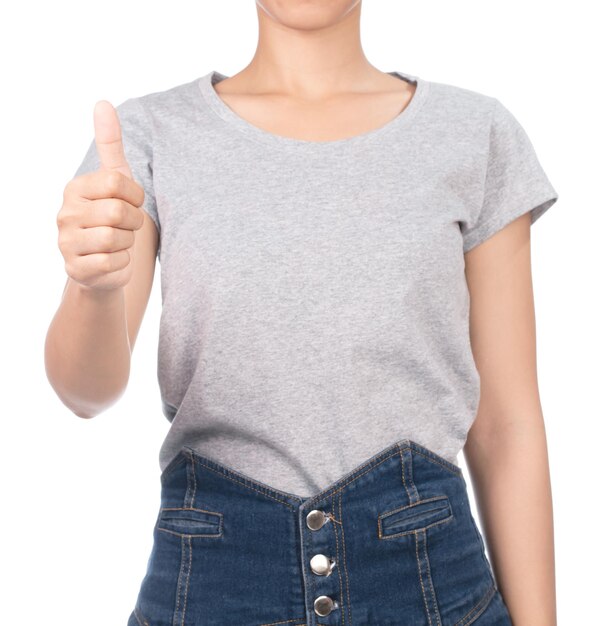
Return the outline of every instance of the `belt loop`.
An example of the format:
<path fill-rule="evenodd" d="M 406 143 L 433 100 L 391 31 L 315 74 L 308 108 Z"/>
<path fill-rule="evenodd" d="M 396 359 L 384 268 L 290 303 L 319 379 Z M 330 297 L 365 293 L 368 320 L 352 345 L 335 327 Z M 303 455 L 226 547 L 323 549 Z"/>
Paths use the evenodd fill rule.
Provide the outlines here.
<path fill-rule="evenodd" d="M 194 508 L 194 504 L 196 491 L 196 476 L 193 456 L 191 452 L 185 452 L 186 460 L 186 467 L 187 485 L 184 503 L 184 508 Z"/>
<path fill-rule="evenodd" d="M 401 474 L 402 482 L 408 496 L 410 504 L 416 502 L 420 499 L 413 477 L 412 462 L 412 453 L 411 448 L 408 443 L 404 447 L 400 447 L 399 451 L 401 459 Z"/>

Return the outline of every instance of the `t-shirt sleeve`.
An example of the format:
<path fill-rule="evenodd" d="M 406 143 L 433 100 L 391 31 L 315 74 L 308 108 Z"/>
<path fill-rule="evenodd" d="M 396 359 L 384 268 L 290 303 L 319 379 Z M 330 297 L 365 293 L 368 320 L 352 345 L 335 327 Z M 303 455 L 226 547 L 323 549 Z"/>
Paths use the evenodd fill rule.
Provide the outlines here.
<path fill-rule="evenodd" d="M 489 143 L 481 205 L 469 222 L 462 222 L 463 251 L 466 252 L 487 239 L 521 215 L 529 211 L 532 224 L 556 202 L 558 195 L 537 157 L 535 150 L 526 132 L 517 119 L 497 98 L 493 98 L 494 107 L 490 130 Z"/>
<path fill-rule="evenodd" d="M 161 230 L 153 184 L 152 149 L 152 133 L 149 116 L 144 105 L 139 97 L 133 97 L 126 100 L 115 107 L 119 117 L 122 133 L 122 139 L 125 155 L 135 181 L 141 185 L 145 193 L 143 208 L 156 225 L 159 235 Z M 83 159 L 73 177 L 99 169 L 99 159 L 94 138 L 93 138 Z M 160 242 L 158 253 L 160 253 Z"/>

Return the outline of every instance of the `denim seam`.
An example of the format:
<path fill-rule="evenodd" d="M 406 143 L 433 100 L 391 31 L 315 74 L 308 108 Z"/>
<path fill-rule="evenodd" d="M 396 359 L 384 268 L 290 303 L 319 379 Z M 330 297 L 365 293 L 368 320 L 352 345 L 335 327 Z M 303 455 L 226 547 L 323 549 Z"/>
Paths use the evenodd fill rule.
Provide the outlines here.
<path fill-rule="evenodd" d="M 360 468 L 347 475 L 346 479 L 359 471 L 362 472 L 339 487 L 328 493 L 326 492 L 312 496 L 311 498 L 307 498 L 309 504 L 313 504 L 324 498 L 329 497 L 342 490 L 352 483 L 361 478 L 378 466 L 394 456 L 401 454 L 402 451 L 413 450 L 410 446 L 406 445 L 395 452 L 379 460 L 373 464 L 364 471 Z M 443 467 L 452 474 L 460 478 L 461 474 L 447 466 L 420 452 L 413 448 L 416 453 L 425 457 L 429 460 Z"/>
<path fill-rule="evenodd" d="M 339 579 L 339 588 L 341 603 L 341 624 L 345 625 L 344 624 L 344 609 L 343 586 L 341 572 L 341 568 L 343 567 L 347 577 L 347 571 L 345 557 L 345 552 L 342 559 L 339 555 L 339 544 L 337 530 L 337 525 L 333 523 L 333 529 L 335 537 L 335 551 L 340 561 L 339 565 L 337 568 L 337 572 Z M 331 509 L 333 517 L 335 517 L 335 501 L 334 497 L 331 501 Z M 343 530 L 341 524 L 341 533 Z"/>
<path fill-rule="evenodd" d="M 188 570 L 186 582 L 186 586 L 184 600 L 184 604 L 182 616 L 182 622 L 181 626 L 184 626 L 185 620 L 185 614 L 187 606 L 187 601 L 188 589 L 190 585 L 190 578 L 192 562 L 192 541 L 189 537 L 187 538 L 188 542 L 189 553 L 188 562 Z M 186 540 L 186 537 L 181 540 Z"/>
<path fill-rule="evenodd" d="M 436 459 L 420 451 L 413 448 L 413 451 L 417 454 L 424 457 L 429 461 L 438 465 L 439 465 L 454 475 L 459 477 L 462 476 L 462 471 L 456 470 Z"/>
<path fill-rule="evenodd" d="M 426 561 L 427 569 L 427 579 L 430 587 L 434 609 L 436 616 L 438 626 L 442 625 L 441 624 L 441 619 L 440 614 L 438 608 L 432 576 L 430 563 L 428 555 L 427 544 L 427 533 L 425 529 L 422 532 L 424 557 Z"/>
<path fill-rule="evenodd" d="M 190 537 L 186 536 L 182 536 L 181 540 L 181 557 L 176 594 L 176 605 L 174 615 L 173 626 L 184 626 L 185 622 L 185 614 L 187 603 L 187 597 L 189 585 L 192 559 L 192 541 Z M 180 600 L 183 593 L 183 606 L 181 616 L 180 615 Z M 186 552 L 186 545 L 188 549 Z"/>
<path fill-rule="evenodd" d="M 424 583 L 423 582 L 422 566 L 420 562 L 419 555 L 419 543 L 418 532 L 420 531 L 415 531 L 415 547 L 416 557 L 418 568 L 418 573 L 421 590 L 429 626 L 433 626 L 433 622 L 430 613 L 427 601 Z"/>
<path fill-rule="evenodd" d="M 237 483 L 250 489 L 262 495 L 278 502 L 282 504 L 288 508 L 293 511 L 294 507 L 288 503 L 281 500 L 261 489 L 256 488 L 254 485 L 238 480 L 234 477 L 225 474 L 217 469 L 203 463 L 199 460 L 197 458 L 195 462 L 209 470 L 222 476 L 227 479 Z"/>
<path fill-rule="evenodd" d="M 342 485 L 329 493 L 319 494 L 312 497 L 308 499 L 311 505 L 323 499 L 324 498 L 332 496 L 337 493 L 345 489 L 349 485 L 357 480 L 358 480 L 374 469 L 379 465 L 383 463 L 389 459 L 399 454 L 400 454 L 400 449 L 392 454 L 377 462 L 366 469 L 366 471 L 359 474 L 353 478 L 348 482 Z M 349 476 L 353 475 L 354 472 L 348 475 Z"/>
<path fill-rule="evenodd" d="M 418 506 L 423 503 L 429 502 L 440 501 L 446 501 L 447 505 L 443 506 L 438 509 L 432 509 L 432 511 L 444 509 L 449 509 L 450 505 L 448 497 L 445 493 L 442 495 L 432 496 L 427 498 L 419 499 L 413 502 L 390 510 L 385 512 L 379 516 L 383 518 L 403 510 L 407 509 L 411 509 Z"/>
<path fill-rule="evenodd" d="M 187 473 L 187 486 L 184 503 L 184 506 L 192 508 L 194 505 L 195 496 L 196 492 L 196 477 L 193 457 L 190 458 L 191 463 L 186 465 Z"/>
<path fill-rule="evenodd" d="M 460 468 L 455 469 L 426 454 L 419 449 L 419 446 L 409 440 L 404 440 L 409 443 L 404 444 L 391 454 L 371 463 L 367 468 L 365 466 L 357 468 L 345 476 L 345 480 L 359 472 L 354 478 L 331 491 L 304 498 L 294 497 L 298 502 L 307 501 L 312 504 L 324 498 L 332 496 L 336 493 L 346 488 L 348 485 L 357 480 L 382 463 L 395 456 L 403 451 L 411 450 L 443 468 L 452 474 L 460 478 L 462 475 Z M 189 448 L 187 448 L 190 457 L 200 465 L 211 471 L 252 490 L 266 497 L 278 502 L 293 511 L 295 506 L 278 498 L 246 479 L 239 480 L 237 477 L 221 472 L 219 469 L 206 464 L 195 458 L 193 451 Z"/>
<path fill-rule="evenodd" d="M 140 611 L 137 605 L 134 609 L 133 613 L 136 620 L 139 624 L 141 626 L 150 626 L 149 624 Z"/>
<path fill-rule="evenodd" d="M 196 537 L 211 538 L 218 538 L 222 536 L 222 533 L 214 534 L 197 534 L 181 533 L 167 529 L 159 528 L 157 529 L 161 532 L 168 533 L 177 537 L 184 538 L 192 538 Z"/>
<path fill-rule="evenodd" d="M 486 609 L 495 594 L 496 587 L 492 584 L 488 590 L 475 606 L 470 609 L 466 615 L 454 624 L 454 626 L 466 626 L 477 620 Z"/>
<path fill-rule="evenodd" d="M 280 622 L 268 623 L 260 625 L 261 626 L 283 626 L 292 624 L 295 622 L 300 622 L 299 624 L 295 624 L 295 626 L 306 626 L 306 624 L 304 623 L 302 618 L 298 619 L 293 619 L 287 620 Z"/>
<path fill-rule="evenodd" d="M 303 539 L 304 522 L 301 516 L 298 523 L 300 528 L 300 555 L 302 566 L 302 574 L 304 582 L 304 592 L 306 598 L 313 598 L 313 592 L 311 578 L 307 569 L 306 562 L 306 543 Z M 306 616 L 306 626 L 310 626 L 310 620 L 308 614 Z M 316 621 L 314 617 L 314 625 L 316 626 Z"/>
<path fill-rule="evenodd" d="M 419 502 L 420 498 L 418 491 L 413 478 L 413 472 L 412 467 L 413 461 L 412 448 L 408 448 L 401 451 L 402 477 L 403 483 L 409 498 L 410 503 L 415 502 Z"/>
<path fill-rule="evenodd" d="M 163 532 L 167 532 L 176 536 L 181 537 L 218 537 L 222 536 L 223 517 L 223 513 L 210 510 L 188 507 L 161 507 L 159 521 L 161 523 L 161 511 L 180 510 L 189 510 L 202 512 L 218 516 L 219 518 L 219 531 L 217 534 L 213 533 L 183 533 L 164 528 L 158 525 L 157 529 Z"/>
<path fill-rule="evenodd" d="M 343 546 L 343 550 L 345 565 L 347 562 L 346 549 L 344 533 L 342 523 L 342 503 L 343 493 L 340 493 L 338 497 L 339 497 L 339 514 L 341 525 L 341 534 Z M 348 614 L 348 622 L 349 626 L 352 626 L 351 603 L 350 593 L 349 588 L 349 582 L 348 569 L 346 566 L 345 570 L 346 574 L 346 585 L 348 602 L 347 606 Z"/>
<path fill-rule="evenodd" d="M 441 620 L 437 605 L 436 600 L 427 548 L 426 535 L 427 530 L 424 526 L 423 528 L 415 530 L 414 535 L 419 577 L 425 606 L 429 622 L 429 626 L 433 626 L 434 622 L 431 615 L 431 611 L 436 615 L 436 626 L 441 626 Z M 415 481 L 413 473 L 413 457 L 415 450 L 410 446 L 401 454 L 402 464 L 402 479 L 408 494 L 411 507 L 415 506 L 424 501 L 420 496 Z M 433 501 L 443 497 L 426 498 L 427 501 Z M 422 552 L 423 564 L 420 560 L 420 547 Z M 447 496 L 447 501 L 450 510 L 450 503 Z M 396 510 L 403 510 L 403 506 Z M 427 526 L 433 526 L 439 522 Z M 430 609 L 430 602 L 432 606 Z"/>
<path fill-rule="evenodd" d="M 163 483 L 164 478 L 166 477 L 175 469 L 182 463 L 187 460 L 187 456 L 186 452 L 182 450 L 178 453 L 180 458 L 176 458 L 178 455 L 172 459 L 170 463 L 161 474 L 160 478 Z"/>
<path fill-rule="evenodd" d="M 382 540 L 389 540 L 427 530 L 428 529 L 447 522 L 455 517 L 451 514 L 447 518 L 432 523 L 425 526 L 398 533 L 390 534 L 381 534 L 381 530 L 379 528 L 378 538 Z"/>
<path fill-rule="evenodd" d="M 487 569 L 492 580 L 492 582 L 496 587 L 496 582 L 492 568 L 486 554 L 486 548 L 484 539 L 482 534 L 473 515 L 471 515 L 471 523 L 478 541 L 481 547 L 482 552 L 482 556 Z"/>
<path fill-rule="evenodd" d="M 427 529 L 446 522 L 454 518 L 450 504 L 447 496 L 441 495 L 419 500 L 410 504 L 399 507 L 378 515 L 377 526 L 379 539 L 389 539 L 414 533 L 414 532 Z M 426 525 L 397 533 L 382 534 L 382 519 L 390 516 L 397 512 L 408 508 L 412 508 L 423 502 L 447 499 L 448 504 L 449 516 Z"/>
<path fill-rule="evenodd" d="M 444 467 L 456 475 L 462 475 L 462 468 L 444 458 L 432 450 L 426 447 L 414 440 L 408 439 L 408 446 L 412 448 L 414 452 L 424 456 L 430 460 Z"/>

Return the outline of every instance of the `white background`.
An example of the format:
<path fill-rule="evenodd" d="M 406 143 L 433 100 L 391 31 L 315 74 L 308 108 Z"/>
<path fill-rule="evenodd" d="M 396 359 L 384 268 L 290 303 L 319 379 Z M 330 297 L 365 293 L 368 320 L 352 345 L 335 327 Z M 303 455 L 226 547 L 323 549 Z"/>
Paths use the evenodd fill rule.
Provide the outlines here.
<path fill-rule="evenodd" d="M 115 406 L 90 421 L 78 418 L 63 405 L 46 380 L 43 353 L 46 330 L 58 306 L 66 276 L 57 243 L 56 215 L 61 205 L 63 189 L 81 161 L 93 135 L 93 105 L 102 98 L 117 105 L 125 99 L 185 83 L 215 68 L 229 77 L 250 62 L 257 40 L 256 6 L 253 1 L 192 2 L 139 0 L 95 2 L 55 0 L 4 4 L 0 16 L 2 73 L 1 124 L 2 229 L 2 297 L 1 352 L 3 417 L 1 421 L 2 523 L 1 533 L 2 619 L 3 624 L 125 625 L 147 564 L 159 499 L 158 449 L 169 425 L 161 410 L 156 374 L 160 294 L 159 265 L 150 302 L 133 355 L 131 379 L 127 391 Z M 454 84 L 498 97 L 524 125 L 561 199 L 532 228 L 533 270 L 537 319 L 540 392 L 547 427 L 555 509 L 559 625 L 584 624 L 592 592 L 593 524 L 588 512 L 594 476 L 592 391 L 595 384 L 593 320 L 594 130 L 592 63 L 595 53 L 587 3 L 577 1 L 419 2 L 365 0 L 362 9 L 362 42 L 367 57 L 379 70 L 401 70 L 431 80 Z"/>

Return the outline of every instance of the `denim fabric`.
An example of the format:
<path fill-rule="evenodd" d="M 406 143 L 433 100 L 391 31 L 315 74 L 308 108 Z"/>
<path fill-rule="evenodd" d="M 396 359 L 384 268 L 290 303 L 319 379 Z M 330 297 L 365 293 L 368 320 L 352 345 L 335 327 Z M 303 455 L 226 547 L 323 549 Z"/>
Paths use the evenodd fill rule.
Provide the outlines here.
<path fill-rule="evenodd" d="M 497 587 L 481 535 L 472 514 L 461 468 L 413 440 L 401 438 L 312 497 L 303 497 L 273 488 L 185 446 L 161 473 L 161 504 L 153 532 L 154 544 L 128 626 L 465 626 L 512 626 L 511 618 Z M 315 610 L 315 599 L 327 595 L 326 605 L 321 616 Z M 308 523 L 307 514 L 318 509 L 320 528 Z M 315 573 L 313 567 L 322 565 L 322 573 Z"/>

